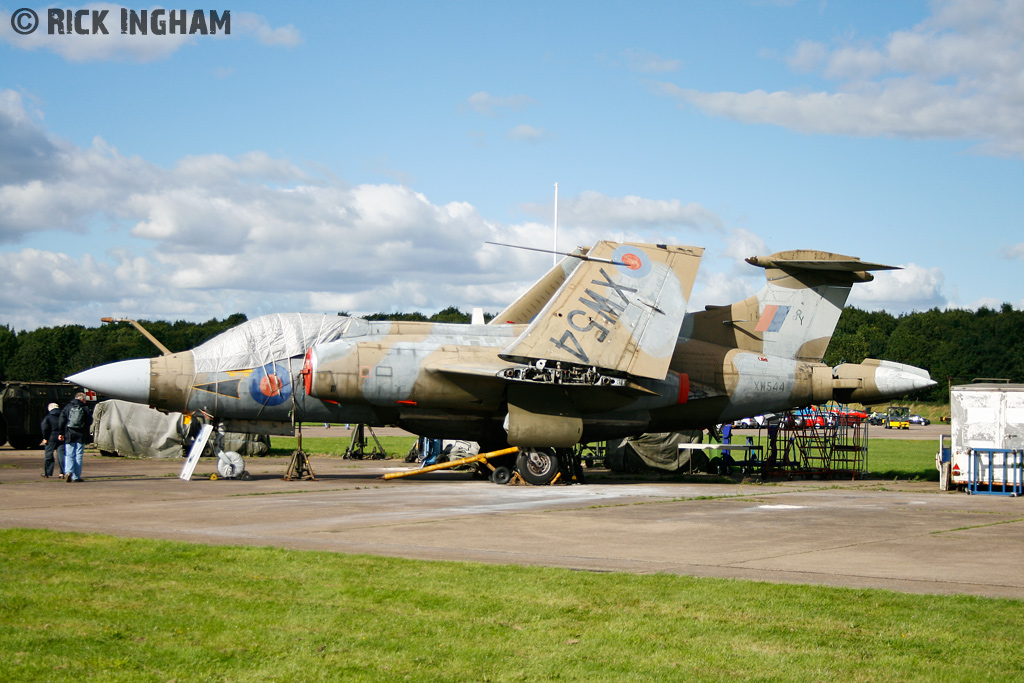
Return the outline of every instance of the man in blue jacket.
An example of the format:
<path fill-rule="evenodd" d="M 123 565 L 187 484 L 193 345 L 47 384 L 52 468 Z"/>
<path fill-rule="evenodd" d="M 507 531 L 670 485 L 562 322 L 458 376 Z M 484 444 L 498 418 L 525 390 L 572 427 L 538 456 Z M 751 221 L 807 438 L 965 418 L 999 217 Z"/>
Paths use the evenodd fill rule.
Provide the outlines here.
<path fill-rule="evenodd" d="M 60 433 L 59 438 L 63 441 L 65 448 L 65 481 L 70 482 L 82 482 L 82 466 L 85 444 L 91 440 L 90 429 L 92 422 L 92 414 L 85 402 L 86 395 L 82 392 L 78 392 L 73 400 L 65 406 L 60 415 Z"/>

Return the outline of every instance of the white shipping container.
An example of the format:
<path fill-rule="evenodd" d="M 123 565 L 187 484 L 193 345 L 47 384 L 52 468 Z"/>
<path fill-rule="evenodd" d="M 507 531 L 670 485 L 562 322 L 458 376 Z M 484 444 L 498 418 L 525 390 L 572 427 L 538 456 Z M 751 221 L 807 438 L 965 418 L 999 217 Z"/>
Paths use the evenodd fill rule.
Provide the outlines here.
<path fill-rule="evenodd" d="M 951 387 L 951 410 L 950 477 L 953 485 L 965 485 L 968 481 L 969 474 L 968 453 L 970 449 L 1024 449 L 1024 384 L 972 384 Z M 980 453 L 980 471 L 982 483 L 1003 484 L 1002 454 L 996 454 L 992 471 L 992 482 L 988 481 L 989 454 Z"/>

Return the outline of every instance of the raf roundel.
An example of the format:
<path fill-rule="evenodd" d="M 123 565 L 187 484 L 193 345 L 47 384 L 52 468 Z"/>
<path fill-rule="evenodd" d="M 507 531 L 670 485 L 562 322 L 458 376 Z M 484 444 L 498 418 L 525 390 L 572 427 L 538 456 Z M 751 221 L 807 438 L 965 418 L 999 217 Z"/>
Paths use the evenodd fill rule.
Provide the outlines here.
<path fill-rule="evenodd" d="M 291 381 L 287 370 L 280 365 L 273 363 L 254 369 L 249 384 L 250 395 L 257 403 L 268 406 L 276 406 L 287 400 L 291 395 Z"/>
<path fill-rule="evenodd" d="M 619 272 L 629 277 L 639 279 L 647 276 L 651 270 L 651 263 L 649 257 L 641 250 L 625 245 L 620 245 L 613 251 L 612 260 L 616 262 Z"/>

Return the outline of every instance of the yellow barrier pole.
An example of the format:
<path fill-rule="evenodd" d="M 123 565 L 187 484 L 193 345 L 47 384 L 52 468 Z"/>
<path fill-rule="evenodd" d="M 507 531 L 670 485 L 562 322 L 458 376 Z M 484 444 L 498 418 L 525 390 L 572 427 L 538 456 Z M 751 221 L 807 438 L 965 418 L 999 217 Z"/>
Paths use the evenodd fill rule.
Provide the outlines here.
<path fill-rule="evenodd" d="M 461 465 L 482 462 L 486 463 L 491 458 L 518 452 L 518 447 L 513 447 L 475 455 L 453 461 L 432 465 L 418 469 L 404 471 L 385 474 L 382 478 L 386 480 L 411 476 L 434 471 L 453 468 Z"/>

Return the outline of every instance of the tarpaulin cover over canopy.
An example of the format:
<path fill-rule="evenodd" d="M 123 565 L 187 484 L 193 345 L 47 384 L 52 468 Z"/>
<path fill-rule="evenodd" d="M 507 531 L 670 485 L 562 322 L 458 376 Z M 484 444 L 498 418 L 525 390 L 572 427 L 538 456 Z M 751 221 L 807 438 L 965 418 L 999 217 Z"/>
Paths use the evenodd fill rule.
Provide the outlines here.
<path fill-rule="evenodd" d="M 304 355 L 314 345 L 343 337 L 366 335 L 369 325 L 365 320 L 343 316 L 299 313 L 265 315 L 246 322 L 223 333 L 192 349 L 196 372 L 217 372 L 264 366 L 271 362 Z"/>

